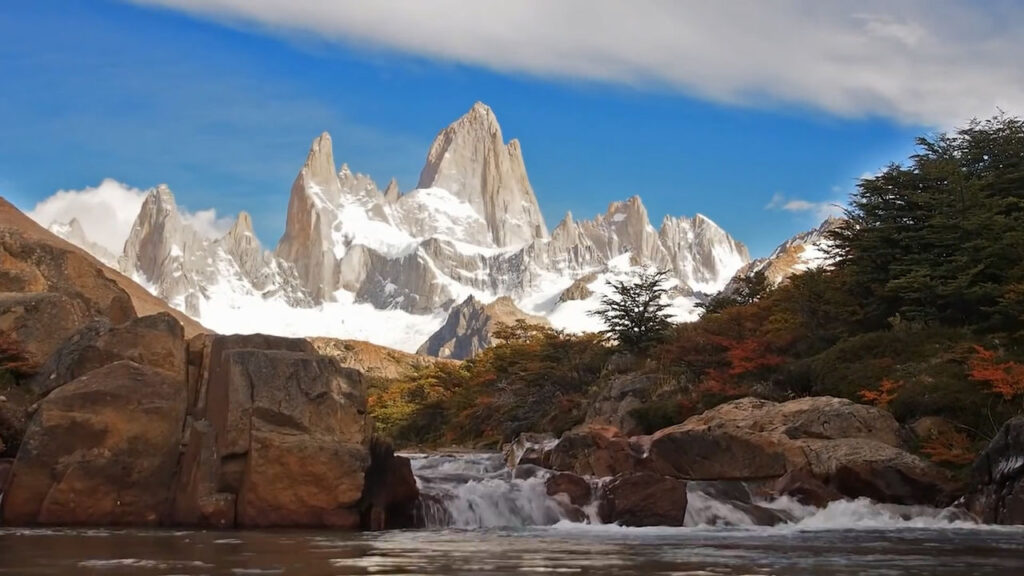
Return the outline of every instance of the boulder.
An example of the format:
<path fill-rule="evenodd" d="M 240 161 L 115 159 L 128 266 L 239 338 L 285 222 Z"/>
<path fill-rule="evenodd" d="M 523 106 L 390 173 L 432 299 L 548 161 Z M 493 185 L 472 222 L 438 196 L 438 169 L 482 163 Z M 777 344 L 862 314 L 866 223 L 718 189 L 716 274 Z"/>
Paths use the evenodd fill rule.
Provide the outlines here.
<path fill-rule="evenodd" d="M 616 429 L 610 427 L 588 426 L 564 433 L 557 443 L 546 452 L 543 459 L 546 466 L 553 470 L 569 472 L 583 476 L 605 477 L 623 473 L 636 471 L 642 455 L 633 444 Z"/>
<path fill-rule="evenodd" d="M 970 489 L 964 501 L 966 508 L 984 522 L 1007 525 L 1024 525 L 1024 417 L 1019 416 L 1007 422 L 974 463 L 971 470 Z"/>
<path fill-rule="evenodd" d="M 834 398 L 820 397 L 777 403 L 750 398 L 727 403 L 687 420 L 682 424 L 659 431 L 651 437 L 641 469 L 659 474 L 691 480 L 774 480 L 796 471 L 805 471 L 820 482 L 846 497 L 869 497 L 882 502 L 913 504 L 946 505 L 957 489 L 956 484 L 944 470 L 902 450 L 899 428 L 892 416 L 881 410 Z M 823 493 L 813 497 L 833 497 Z"/>
<path fill-rule="evenodd" d="M 597 512 L 604 523 L 615 523 L 626 526 L 683 526 L 687 503 L 686 481 L 647 473 L 627 473 L 616 475 L 603 487 Z"/>
<path fill-rule="evenodd" d="M 40 366 L 57 349 L 92 318 L 82 306 L 66 296 L 56 293 L 44 292 L 42 293 L 0 293 L 0 333 L 5 334 L 7 339 L 24 357 L 33 368 Z"/>
<path fill-rule="evenodd" d="M 103 317 L 93 320 L 75 333 L 50 357 L 29 384 L 34 394 L 43 395 L 95 369 L 122 360 L 127 360 L 172 374 L 184 384 L 186 377 L 186 345 L 183 325 L 167 312 L 137 318 L 116 327 Z"/>
<path fill-rule="evenodd" d="M 544 466 L 544 453 L 555 444 L 556 440 L 552 434 L 544 433 L 528 433 L 521 434 L 512 442 L 503 447 L 503 453 L 508 467 L 513 468 L 519 465 L 525 465 Z"/>
<path fill-rule="evenodd" d="M 831 502 L 843 499 L 842 494 L 826 485 L 805 469 L 798 469 L 789 472 L 774 482 L 771 489 L 772 494 L 778 497 L 785 496 L 791 497 L 801 504 L 820 508 L 824 508 Z"/>
<path fill-rule="evenodd" d="M 592 496 L 592 488 L 590 482 L 584 478 L 568 472 L 558 472 L 545 480 L 546 491 L 549 496 L 555 496 L 559 494 L 564 494 L 572 506 L 582 507 L 590 503 Z"/>
<path fill-rule="evenodd" d="M 182 427 L 186 409 L 184 384 L 168 373 L 122 360 L 89 373 L 62 387 L 43 400 L 31 422 L 12 470 L 3 501 L 3 522 L 10 525 L 107 525 L 154 526 L 170 523 Z"/>
<path fill-rule="evenodd" d="M 417 509 L 420 496 L 409 458 L 395 455 L 392 445 L 375 437 L 371 443 L 371 463 L 366 473 L 362 499 L 362 525 L 364 529 L 377 530 L 422 527 L 417 525 Z"/>
<path fill-rule="evenodd" d="M 800 440 L 808 461 L 808 470 L 817 478 L 822 480 L 831 488 L 848 498 L 866 497 L 879 502 L 896 504 L 937 506 L 944 507 L 950 505 L 961 488 L 947 471 L 904 451 L 882 443 L 860 439 L 844 439 L 840 440 Z"/>
<path fill-rule="evenodd" d="M 342 367 L 336 359 L 320 356 L 306 340 L 254 335 L 222 336 L 199 335 L 188 344 L 189 435 L 182 461 L 175 512 L 178 523 L 215 526 L 217 519 L 229 517 L 227 503 L 234 496 L 234 522 L 236 527 L 321 527 L 358 528 L 360 524 L 359 504 L 364 488 L 364 474 L 369 464 L 369 420 L 366 414 L 366 390 L 360 372 Z"/>

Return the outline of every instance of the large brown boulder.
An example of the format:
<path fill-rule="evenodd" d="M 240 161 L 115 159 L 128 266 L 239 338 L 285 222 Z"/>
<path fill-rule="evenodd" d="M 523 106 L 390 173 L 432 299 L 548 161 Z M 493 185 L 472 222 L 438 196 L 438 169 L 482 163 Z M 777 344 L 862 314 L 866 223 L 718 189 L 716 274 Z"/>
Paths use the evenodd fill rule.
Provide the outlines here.
<path fill-rule="evenodd" d="M 30 383 L 31 389 L 35 394 L 43 395 L 95 369 L 122 360 L 128 360 L 173 374 L 184 384 L 186 377 L 186 345 L 183 326 L 170 314 L 161 313 L 134 319 L 116 327 L 104 318 L 99 318 L 86 325 L 75 333 L 50 357 Z"/>
<path fill-rule="evenodd" d="M 841 439 L 837 440 L 803 440 L 799 442 L 807 458 L 809 471 L 843 496 L 851 498 L 866 497 L 879 502 L 912 505 L 916 504 L 946 506 L 952 503 L 960 487 L 948 472 L 907 452 L 882 443 L 859 439 Z"/>
<path fill-rule="evenodd" d="M 687 503 L 686 483 L 681 480 L 648 473 L 628 473 L 615 476 L 603 488 L 597 512 L 604 523 L 616 523 L 626 526 L 683 526 Z"/>
<path fill-rule="evenodd" d="M 1024 417 L 1016 417 L 1005 424 L 972 466 L 970 490 L 965 499 L 965 505 L 968 510 L 987 523 L 1010 525 L 1024 525 Z"/>
<path fill-rule="evenodd" d="M 162 525 L 170 522 L 182 427 L 186 409 L 184 384 L 167 373 L 123 360 L 92 372 L 62 387 L 42 401 L 31 423 L 15 462 L 3 501 L 3 522 L 15 525 Z"/>
<path fill-rule="evenodd" d="M 361 507 L 363 528 L 371 530 L 396 529 L 419 527 L 417 510 L 420 494 L 411 466 L 411 461 L 405 457 L 395 455 L 393 447 L 389 442 L 375 437 L 371 442 L 371 464 L 366 472 Z"/>
<path fill-rule="evenodd" d="M 652 437 L 641 469 L 690 480 L 773 480 L 795 471 L 804 470 L 819 481 L 847 497 L 867 496 L 880 501 L 905 504 L 947 504 L 957 487 L 945 471 L 900 449 L 899 427 L 890 414 L 878 409 L 835 398 L 819 397 L 777 403 L 750 398 L 730 402 L 689 419 L 682 424 L 659 431 Z"/>
<path fill-rule="evenodd" d="M 216 518 L 228 516 L 230 499 L 235 497 L 233 522 L 239 527 L 266 527 L 271 526 L 356 528 L 360 525 L 359 504 L 369 460 L 369 420 L 366 414 L 366 391 L 360 372 L 340 366 L 337 360 L 320 356 L 306 340 L 255 335 L 223 336 L 200 335 L 190 341 L 188 351 L 190 422 L 176 503 L 176 520 L 183 524 L 216 525 Z"/>
<path fill-rule="evenodd" d="M 571 473 L 565 472 L 560 472 L 548 477 L 545 481 L 546 492 L 550 496 L 555 496 L 563 493 L 571 505 L 581 507 L 587 505 L 591 500 L 593 491 L 590 482 L 586 479 Z"/>
<path fill-rule="evenodd" d="M 622 473 L 636 471 L 642 455 L 636 445 L 612 427 L 588 426 L 564 433 L 557 443 L 544 452 L 543 464 L 553 470 L 569 472 L 583 476 L 607 477 Z"/>

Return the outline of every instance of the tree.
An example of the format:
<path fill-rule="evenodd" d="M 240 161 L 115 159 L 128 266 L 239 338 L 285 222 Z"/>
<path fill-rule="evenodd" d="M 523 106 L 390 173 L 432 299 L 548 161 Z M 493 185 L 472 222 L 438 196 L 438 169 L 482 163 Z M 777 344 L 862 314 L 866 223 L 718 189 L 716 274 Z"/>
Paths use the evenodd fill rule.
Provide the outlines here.
<path fill-rule="evenodd" d="M 738 276 L 723 290 L 705 302 L 697 302 L 696 307 L 702 309 L 704 314 L 717 314 L 731 307 L 747 305 L 759 300 L 772 291 L 772 286 L 764 270 L 757 270 L 751 274 Z"/>
<path fill-rule="evenodd" d="M 666 282 L 668 277 L 668 270 L 656 270 L 644 268 L 625 280 L 609 281 L 613 294 L 602 297 L 600 307 L 591 314 L 602 319 L 606 327 L 603 334 L 612 338 L 622 347 L 631 350 L 644 350 L 662 339 L 671 324 L 667 310 L 668 306 Z"/>

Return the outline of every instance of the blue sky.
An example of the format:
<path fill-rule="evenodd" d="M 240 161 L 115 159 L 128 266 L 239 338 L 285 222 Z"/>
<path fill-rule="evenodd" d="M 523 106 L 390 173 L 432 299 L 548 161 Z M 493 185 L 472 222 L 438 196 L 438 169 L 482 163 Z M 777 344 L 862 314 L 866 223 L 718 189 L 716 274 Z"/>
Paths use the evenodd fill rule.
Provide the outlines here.
<path fill-rule="evenodd" d="M 618 14 L 628 4 L 593 2 L 586 14 L 529 0 L 516 7 L 492 6 L 492 15 L 438 1 L 434 20 L 399 0 L 375 4 L 256 0 L 141 0 L 136 4 L 96 0 L 9 2 L 0 15 L 0 194 L 27 211 L 58 190 L 84 189 L 110 177 L 138 189 L 166 182 L 190 211 L 214 208 L 221 218 L 248 209 L 264 244 L 273 248 L 283 229 L 289 189 L 313 138 L 326 129 L 333 135 L 336 161 L 372 175 L 382 186 L 394 175 L 405 192 L 414 186 L 433 136 L 480 99 L 495 109 L 506 139 L 520 138 L 532 184 L 551 229 L 568 209 L 585 218 L 604 211 L 609 202 L 640 194 L 656 225 L 664 214 L 706 214 L 761 256 L 792 234 L 817 224 L 826 205 L 844 200 L 859 176 L 912 153 L 914 136 L 1002 109 L 1019 114 L 1024 81 L 1012 54 L 1022 53 L 1013 32 L 1024 20 L 1012 2 L 993 2 L 983 13 L 964 3 L 943 2 L 961 28 L 951 49 L 950 32 L 924 3 L 906 2 L 897 14 L 870 2 L 851 15 L 840 2 L 809 16 L 798 4 L 759 15 L 766 3 L 745 5 L 750 12 L 739 20 L 696 3 L 679 13 L 674 5 L 638 2 L 634 13 Z"/>

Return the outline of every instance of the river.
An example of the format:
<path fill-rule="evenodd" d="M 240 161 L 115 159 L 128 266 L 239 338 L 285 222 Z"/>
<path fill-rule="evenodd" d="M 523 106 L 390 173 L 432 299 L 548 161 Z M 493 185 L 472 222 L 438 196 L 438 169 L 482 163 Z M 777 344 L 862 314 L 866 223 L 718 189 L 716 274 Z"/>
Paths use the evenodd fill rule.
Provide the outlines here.
<path fill-rule="evenodd" d="M 433 496 L 434 505 L 425 511 L 429 529 L 370 533 L 345 533 L 310 531 L 229 531 L 0 528 L 0 575 L 262 575 L 437 574 L 442 575 L 551 573 L 592 575 L 897 575 L 901 574 L 996 575 L 1024 574 L 1024 528 L 979 526 L 956 512 L 932 509 L 885 506 L 865 501 L 838 502 L 821 511 L 788 501 L 758 503 L 791 519 L 773 527 L 754 526 L 747 513 L 702 492 L 697 484 L 687 493 L 690 499 L 684 528 L 632 528 L 565 521 L 559 505 L 544 493 L 542 473 L 512 476 L 495 455 L 415 457 L 414 470 L 423 491 Z"/>

